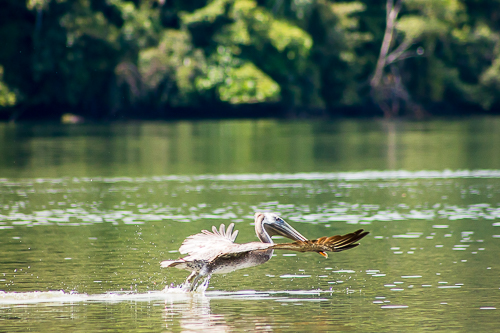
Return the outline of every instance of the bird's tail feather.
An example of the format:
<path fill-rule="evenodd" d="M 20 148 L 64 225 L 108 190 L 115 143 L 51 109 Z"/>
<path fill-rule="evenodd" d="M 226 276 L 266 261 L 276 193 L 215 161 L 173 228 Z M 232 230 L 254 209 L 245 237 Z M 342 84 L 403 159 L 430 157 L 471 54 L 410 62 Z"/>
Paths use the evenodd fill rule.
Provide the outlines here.
<path fill-rule="evenodd" d="M 160 263 L 160 266 L 163 268 L 170 267 L 174 267 L 179 264 L 183 262 L 184 261 L 176 260 L 165 260 Z"/>

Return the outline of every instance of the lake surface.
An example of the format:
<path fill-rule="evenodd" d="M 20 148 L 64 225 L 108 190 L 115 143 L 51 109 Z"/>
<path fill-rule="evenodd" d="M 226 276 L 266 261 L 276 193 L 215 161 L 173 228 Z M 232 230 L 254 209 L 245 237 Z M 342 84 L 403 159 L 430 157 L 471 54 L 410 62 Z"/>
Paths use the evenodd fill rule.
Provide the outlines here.
<path fill-rule="evenodd" d="M 436 331 L 485 332 L 498 330 L 500 299 L 500 117 L 420 122 L 353 121 L 318 122 L 242 121 L 60 125 L 56 124 L 0 124 L 0 332 L 45 331 L 223 332 L 242 331 L 284 332 L 371 331 Z M 206 292 L 188 293 L 176 289 L 190 273 L 174 269 L 160 269 L 159 262 L 180 256 L 177 251 L 185 237 L 221 223 L 235 223 L 240 232 L 237 242 L 257 241 L 252 224 L 255 211 L 276 212 L 309 239 L 347 233 L 361 228 L 370 231 L 359 247 L 324 258 L 315 253 L 277 252 L 267 264 L 213 277 Z"/>

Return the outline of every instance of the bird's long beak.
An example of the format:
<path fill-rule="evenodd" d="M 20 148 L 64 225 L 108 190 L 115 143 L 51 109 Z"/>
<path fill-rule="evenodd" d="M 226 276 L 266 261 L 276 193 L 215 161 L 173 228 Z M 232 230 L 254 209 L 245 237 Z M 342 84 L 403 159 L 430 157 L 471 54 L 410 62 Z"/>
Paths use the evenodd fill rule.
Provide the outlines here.
<path fill-rule="evenodd" d="M 302 235 L 281 218 L 279 220 L 274 223 L 266 224 L 265 226 L 268 231 L 269 234 L 278 235 L 280 235 L 288 238 L 294 240 L 298 240 L 305 241 L 308 239 Z"/>

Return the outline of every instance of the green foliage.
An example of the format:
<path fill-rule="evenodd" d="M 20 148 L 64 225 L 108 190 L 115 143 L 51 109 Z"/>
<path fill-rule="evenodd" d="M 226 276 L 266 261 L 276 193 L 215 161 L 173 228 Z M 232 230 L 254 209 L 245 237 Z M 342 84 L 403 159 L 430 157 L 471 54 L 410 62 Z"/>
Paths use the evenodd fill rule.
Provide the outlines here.
<path fill-rule="evenodd" d="M 258 103 L 273 103 L 285 110 L 326 109 L 333 113 L 340 109 L 362 107 L 372 102 L 368 84 L 373 76 L 383 37 L 386 21 L 385 0 L 369 1 L 298 0 L 290 1 L 266 0 L 195 0 L 185 1 L 143 0 L 29 0 L 25 2 L 5 0 L 5 8 L 0 13 L 0 36 L 3 46 L 0 50 L 0 107 L 35 108 L 42 106 L 55 106 L 90 117 L 99 118 L 126 116 L 140 117 L 153 115 L 158 110 L 180 107 L 214 107 Z M 384 80 L 391 82 L 391 71 L 397 72 L 413 101 L 425 108 L 445 103 L 458 105 L 464 103 L 488 111 L 500 108 L 500 26 L 494 18 L 500 16 L 500 2 L 480 0 L 402 0 L 402 7 L 396 22 L 391 51 L 398 51 L 397 46 L 402 44 L 401 52 L 393 54 L 390 63 L 384 70 Z"/>
<path fill-rule="evenodd" d="M 443 36 L 451 30 L 458 26 L 459 24 L 463 24 L 466 19 L 466 15 L 463 4 L 458 0 L 439 0 L 435 1 L 413 0 L 407 0 L 403 2 L 410 14 L 405 15 L 398 20 L 397 27 L 407 38 L 415 40 L 431 35 L 439 35 Z"/>
<path fill-rule="evenodd" d="M 14 106 L 16 103 L 17 97 L 15 93 L 16 92 L 11 91 L 7 85 L 3 82 L 3 74 L 4 70 L 2 66 L 0 66 L 0 109 L 5 107 Z"/>
<path fill-rule="evenodd" d="M 480 77 L 480 83 L 483 89 L 480 90 L 480 94 L 477 95 L 478 98 L 476 100 L 483 108 L 488 109 L 495 103 L 500 103 L 500 98 L 498 94 L 500 90 L 500 57 L 495 59 L 490 67 L 484 71 Z"/>
<path fill-rule="evenodd" d="M 260 102 L 278 100 L 280 91 L 279 85 L 268 76 L 260 70 L 251 62 L 247 62 L 236 68 L 231 68 L 228 73 L 227 78 L 223 81 L 218 90 L 221 100 L 234 104 L 249 103 L 256 103 Z"/>
<path fill-rule="evenodd" d="M 366 54 L 362 51 L 373 38 L 372 33 L 361 29 L 361 22 L 360 15 L 366 11 L 366 5 L 359 1 L 330 3 L 325 1 L 318 1 L 313 9 L 309 26 L 309 33 L 314 37 L 313 56 L 313 65 L 316 69 L 317 77 L 315 84 L 318 88 L 321 103 L 316 102 L 316 105 L 325 105 L 330 108 L 359 105 L 363 103 L 363 98 L 360 94 L 360 82 L 367 79 L 362 77 L 369 61 Z"/>

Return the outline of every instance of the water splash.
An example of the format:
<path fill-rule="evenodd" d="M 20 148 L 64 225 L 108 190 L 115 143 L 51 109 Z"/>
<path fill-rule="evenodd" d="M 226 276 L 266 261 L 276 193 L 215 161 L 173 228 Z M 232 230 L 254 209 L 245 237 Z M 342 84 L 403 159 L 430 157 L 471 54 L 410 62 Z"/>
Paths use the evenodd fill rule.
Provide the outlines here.
<path fill-rule="evenodd" d="M 111 303 L 129 301 L 147 301 L 172 300 L 184 299 L 190 295 L 178 288 L 171 288 L 161 291 L 153 291 L 145 293 L 140 293 L 117 291 L 108 292 L 103 294 L 95 294 L 91 295 L 84 293 L 57 291 L 12 292 L 8 292 L 0 291 L 0 305 L 34 304 L 49 303 L 64 303 L 95 302 L 100 302 Z"/>
<path fill-rule="evenodd" d="M 0 291 L 0 307 L 15 305 L 58 304 L 93 303 L 145 302 L 153 302 L 164 301 L 167 303 L 180 303 L 193 300 L 206 299 L 230 299 L 286 301 L 291 299 L 295 301 L 299 299 L 302 301 L 325 301 L 324 295 L 330 295 L 341 292 L 332 290 L 298 290 L 288 291 L 284 290 L 272 291 L 258 291 L 252 290 L 230 291 L 215 291 L 205 292 L 209 280 L 207 277 L 198 287 L 195 292 L 190 292 L 185 290 L 182 285 L 177 286 L 171 285 L 162 290 L 144 293 L 140 293 L 125 291 L 111 291 L 101 294 L 94 294 L 78 293 L 73 291 L 67 292 L 62 290 L 56 291 L 10 292 Z"/>
<path fill-rule="evenodd" d="M 207 275 L 202 281 L 200 278 L 201 276 L 196 277 L 195 279 L 191 279 L 191 276 L 188 277 L 185 282 L 177 286 L 172 283 L 171 285 L 167 285 L 163 290 L 163 292 L 171 292 L 176 293 L 174 292 L 187 293 L 204 293 L 207 289 L 212 275 Z M 193 281 L 190 280 L 195 280 Z"/>

